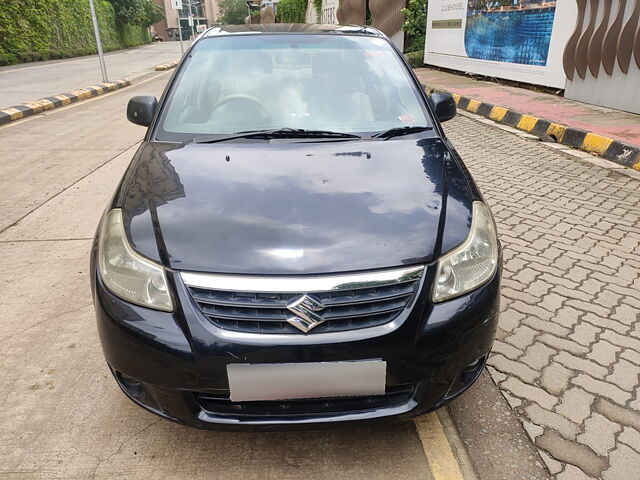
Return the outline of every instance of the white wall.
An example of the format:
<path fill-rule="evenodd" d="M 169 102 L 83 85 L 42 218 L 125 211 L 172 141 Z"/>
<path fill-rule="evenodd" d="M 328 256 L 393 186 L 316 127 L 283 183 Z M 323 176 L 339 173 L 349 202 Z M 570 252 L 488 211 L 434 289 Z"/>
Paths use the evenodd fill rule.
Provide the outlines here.
<path fill-rule="evenodd" d="M 545 66 L 512 63 L 472 58 L 468 58 L 465 46 L 465 33 L 467 18 L 467 2 L 463 0 L 429 0 L 428 7 L 425 53 L 425 63 L 473 73 L 559 88 L 564 88 L 566 79 L 562 65 L 562 56 L 565 44 L 573 31 L 577 14 L 577 5 L 575 0 L 557 0 L 552 34 L 546 64 Z M 453 21 L 455 26 L 444 28 L 433 28 L 433 22 Z"/>

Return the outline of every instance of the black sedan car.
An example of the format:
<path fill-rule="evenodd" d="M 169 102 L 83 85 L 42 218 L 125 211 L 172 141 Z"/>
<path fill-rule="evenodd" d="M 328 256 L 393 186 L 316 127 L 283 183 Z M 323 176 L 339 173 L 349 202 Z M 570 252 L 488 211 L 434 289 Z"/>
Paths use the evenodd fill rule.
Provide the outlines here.
<path fill-rule="evenodd" d="M 134 403 L 163 417 L 195 427 L 260 428 L 405 419 L 438 408 L 468 388 L 481 373 L 493 342 L 498 317 L 501 255 L 493 218 L 474 182 L 439 124 L 455 116 L 455 101 L 448 94 L 427 95 L 397 49 L 377 30 L 360 27 L 286 25 L 214 27 L 200 36 L 187 53 L 158 101 L 153 97 L 133 97 L 128 106 L 128 119 L 149 128 L 99 225 L 91 255 L 91 277 L 98 328 L 105 357 L 119 387 Z"/>

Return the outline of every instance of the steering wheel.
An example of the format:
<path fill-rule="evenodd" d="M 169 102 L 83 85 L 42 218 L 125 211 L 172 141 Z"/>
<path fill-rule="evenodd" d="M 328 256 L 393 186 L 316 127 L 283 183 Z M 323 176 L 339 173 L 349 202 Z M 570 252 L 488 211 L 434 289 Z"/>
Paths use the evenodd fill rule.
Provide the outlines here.
<path fill-rule="evenodd" d="M 212 112 L 216 111 L 219 108 L 228 103 L 241 100 L 248 101 L 252 103 L 259 108 L 262 115 L 265 119 L 269 119 L 270 116 L 261 100 L 256 97 L 252 95 L 241 93 L 236 93 L 225 96 L 219 100 L 213 107 Z"/>

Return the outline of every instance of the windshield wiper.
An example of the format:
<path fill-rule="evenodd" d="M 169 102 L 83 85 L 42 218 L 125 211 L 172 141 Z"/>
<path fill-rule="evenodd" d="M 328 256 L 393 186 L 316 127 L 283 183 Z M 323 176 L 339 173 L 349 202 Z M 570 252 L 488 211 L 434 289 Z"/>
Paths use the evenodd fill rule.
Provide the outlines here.
<path fill-rule="evenodd" d="M 381 138 L 386 140 L 390 138 L 406 135 L 417 133 L 419 133 L 433 129 L 433 127 L 425 126 L 406 126 L 404 127 L 397 127 L 375 134 L 370 138 Z"/>
<path fill-rule="evenodd" d="M 263 138 L 267 139 L 272 138 L 348 138 L 358 139 L 363 138 L 358 135 L 340 132 L 321 130 L 314 130 L 283 128 L 278 129 L 246 131 L 223 136 L 213 135 L 199 136 L 194 138 L 191 142 L 196 144 L 207 143 L 214 143 L 243 138 Z"/>

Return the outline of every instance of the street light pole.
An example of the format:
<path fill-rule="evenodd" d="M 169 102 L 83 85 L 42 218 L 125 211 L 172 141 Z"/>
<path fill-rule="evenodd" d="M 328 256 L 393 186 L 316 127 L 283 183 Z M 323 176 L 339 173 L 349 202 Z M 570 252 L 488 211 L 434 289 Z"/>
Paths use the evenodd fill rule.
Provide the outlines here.
<path fill-rule="evenodd" d="M 191 25 L 191 31 L 192 37 L 195 37 L 194 24 L 194 22 L 192 10 L 192 5 L 191 0 L 188 0 L 189 8 L 189 21 Z"/>
<path fill-rule="evenodd" d="M 196 33 L 199 33 L 198 28 L 199 30 L 200 20 L 200 15 L 198 9 L 199 8 L 203 8 L 201 3 L 198 3 L 196 6 L 196 12 L 195 25 Z"/>
<path fill-rule="evenodd" d="M 89 0 L 90 9 L 94 31 L 98 54 L 101 70 L 103 82 L 107 83 L 108 81 L 106 66 L 104 59 L 104 57 L 101 40 L 100 33 L 93 0 Z"/>
<path fill-rule="evenodd" d="M 183 39 L 181 23 L 180 18 L 180 11 L 176 11 L 177 15 L 178 27 L 180 43 L 181 51 L 181 56 L 185 55 L 184 54 L 184 50 Z"/>

